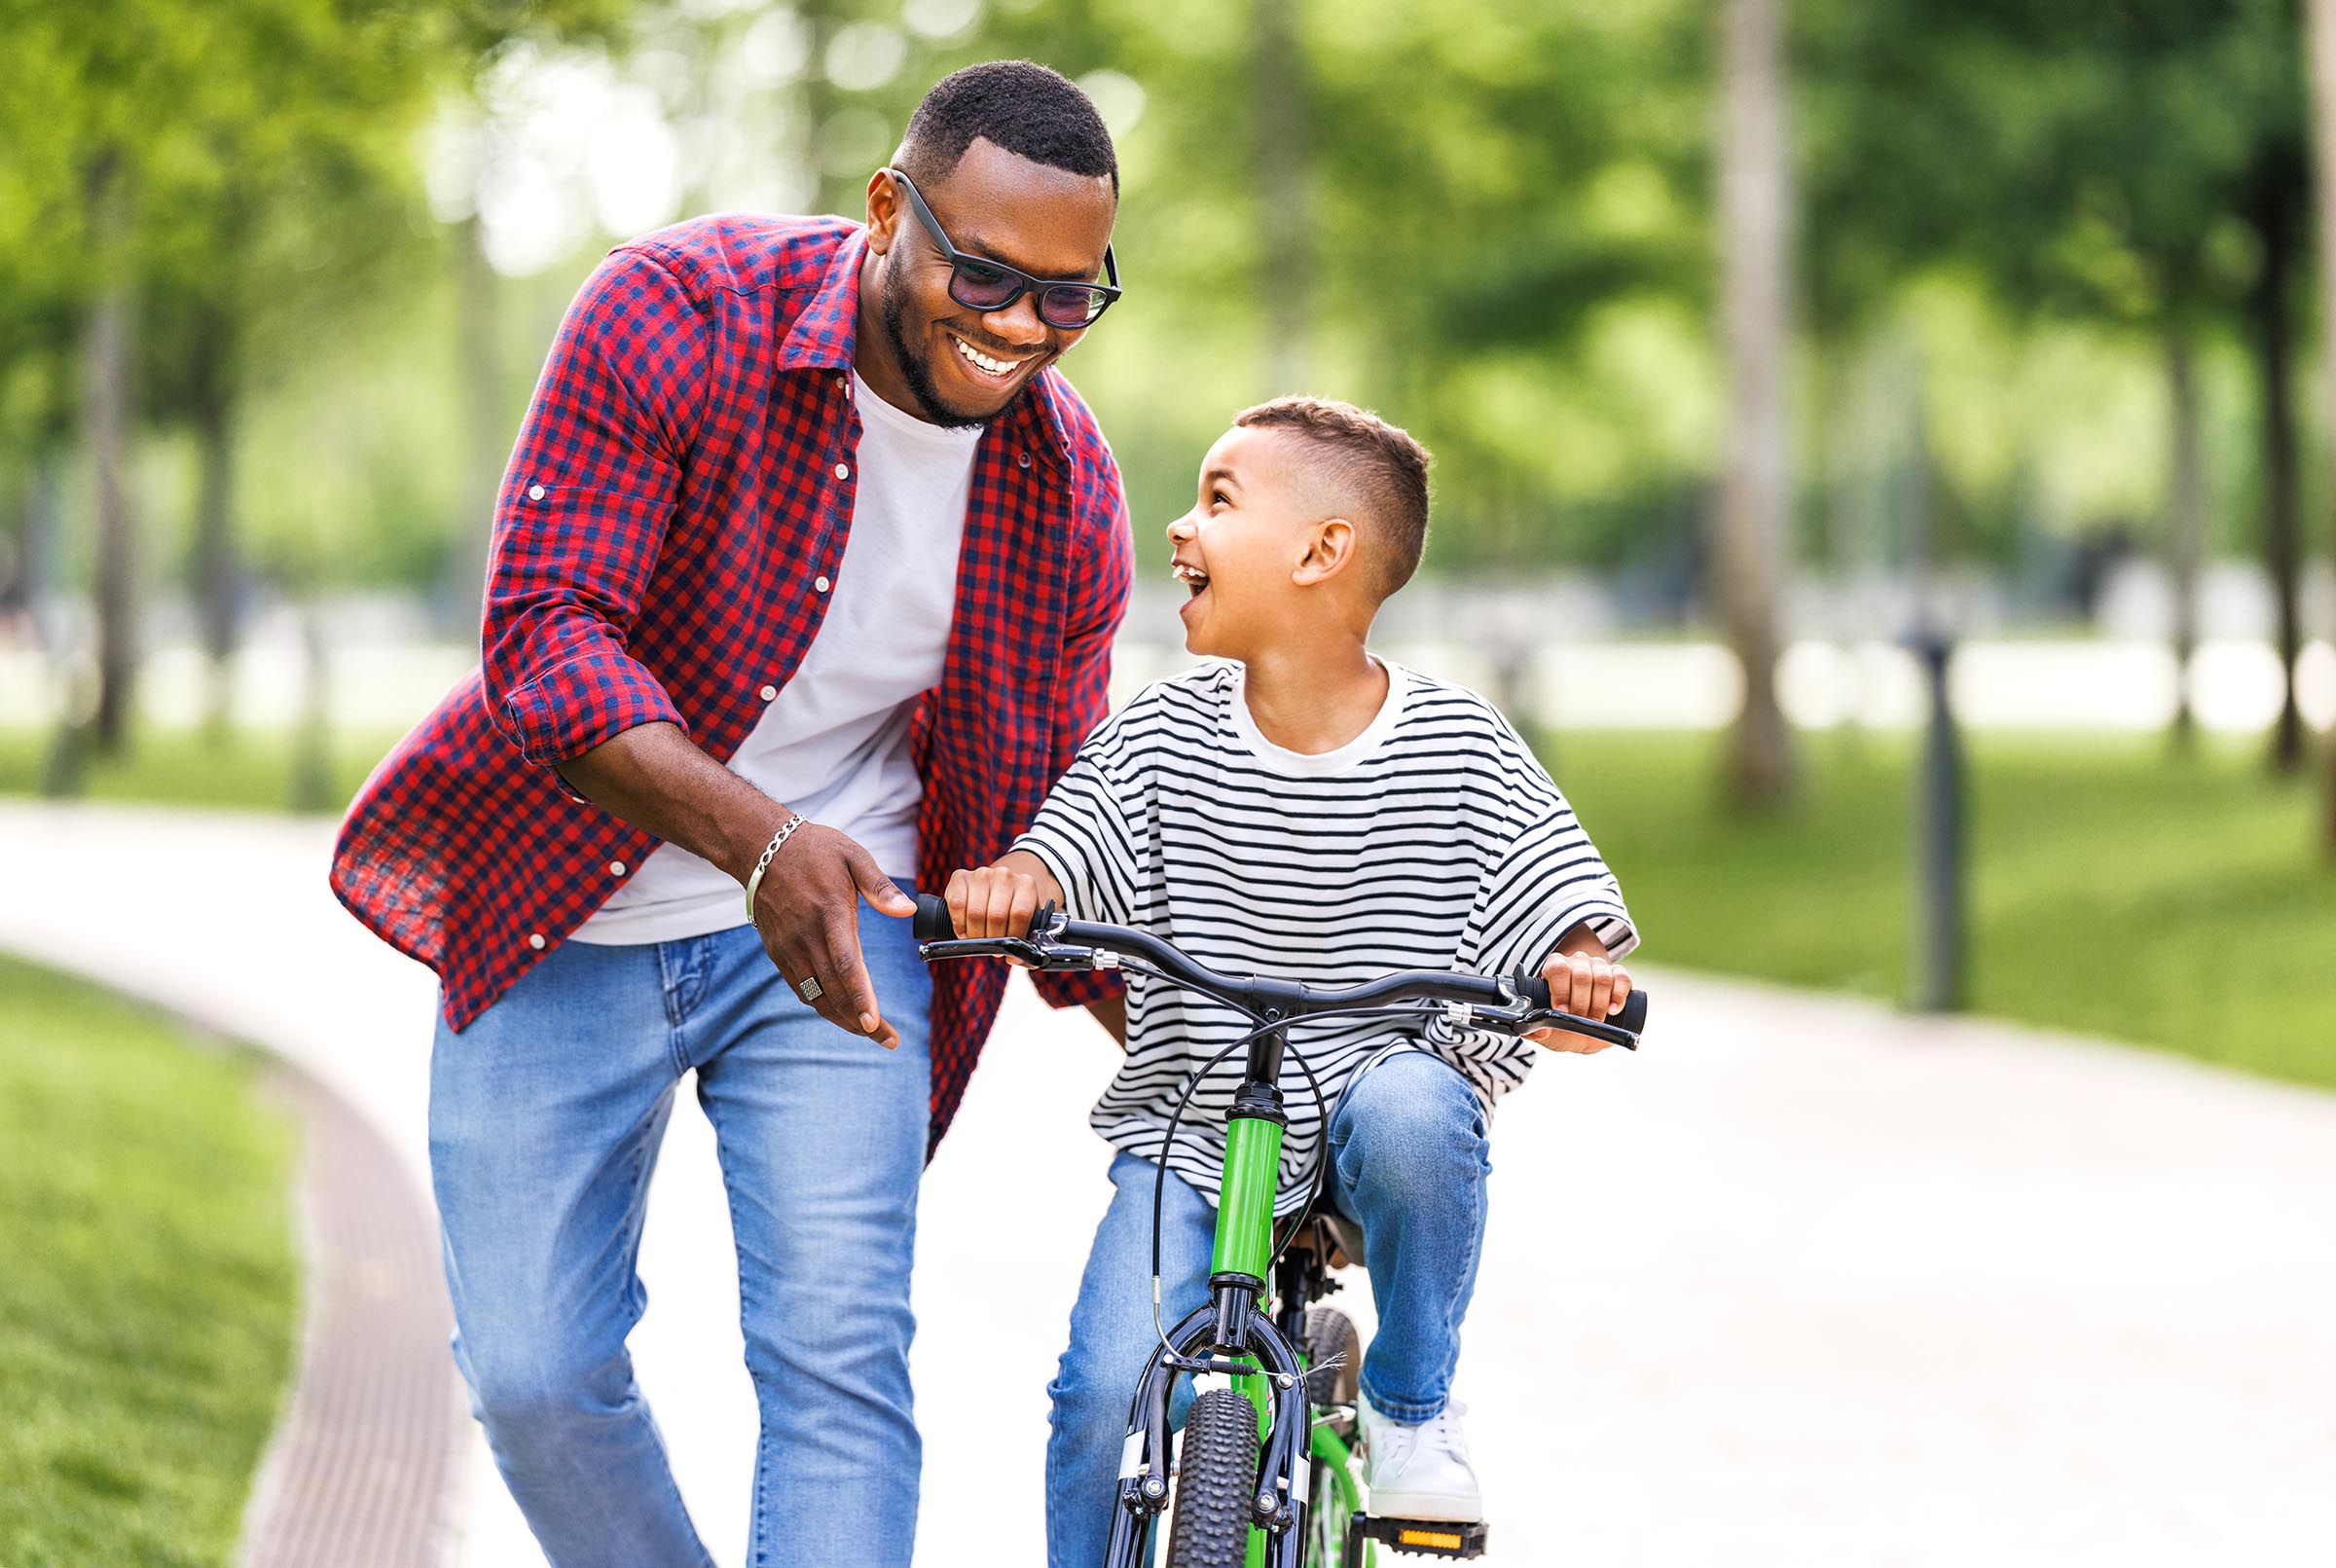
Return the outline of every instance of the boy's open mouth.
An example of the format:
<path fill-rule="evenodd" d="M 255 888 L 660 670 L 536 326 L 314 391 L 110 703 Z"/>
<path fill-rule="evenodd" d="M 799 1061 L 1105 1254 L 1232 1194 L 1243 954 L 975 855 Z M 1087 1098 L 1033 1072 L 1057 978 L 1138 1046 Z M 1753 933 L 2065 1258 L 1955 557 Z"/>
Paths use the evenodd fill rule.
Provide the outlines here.
<path fill-rule="evenodd" d="M 1185 563 L 1172 563 L 1172 575 L 1186 586 L 1190 596 L 1196 598 L 1209 587 L 1209 578 L 1205 571 Z"/>

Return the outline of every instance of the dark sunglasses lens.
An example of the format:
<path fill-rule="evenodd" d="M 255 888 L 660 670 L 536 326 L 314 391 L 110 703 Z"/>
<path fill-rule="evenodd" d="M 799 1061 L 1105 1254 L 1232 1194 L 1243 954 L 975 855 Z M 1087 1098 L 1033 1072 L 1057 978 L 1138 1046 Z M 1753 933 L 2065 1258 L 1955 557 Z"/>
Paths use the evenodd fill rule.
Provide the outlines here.
<path fill-rule="evenodd" d="M 961 260 L 955 266 L 951 295 L 961 304 L 972 309 L 993 310 L 1002 308 L 1021 292 L 1021 281 L 1011 273 L 978 262 Z"/>
<path fill-rule="evenodd" d="M 1110 297 L 1098 289 L 1077 285 L 1061 286 L 1048 287 L 1040 296 L 1040 313 L 1048 324 L 1059 328 L 1075 329 L 1086 327 L 1100 314 L 1109 303 Z"/>

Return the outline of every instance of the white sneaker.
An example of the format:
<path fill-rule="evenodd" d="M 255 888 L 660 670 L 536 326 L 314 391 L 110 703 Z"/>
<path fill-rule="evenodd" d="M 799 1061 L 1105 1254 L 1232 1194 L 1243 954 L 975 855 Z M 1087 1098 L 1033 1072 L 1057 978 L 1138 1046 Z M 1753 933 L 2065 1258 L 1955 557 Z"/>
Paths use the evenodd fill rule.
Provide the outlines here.
<path fill-rule="evenodd" d="M 1368 1509 L 1372 1515 L 1392 1518 L 1474 1522 L 1484 1518 L 1480 1488 L 1470 1462 L 1460 1419 L 1466 1408 L 1449 1401 L 1442 1413 L 1422 1424 L 1400 1423 L 1378 1412 L 1366 1397 L 1358 1401 L 1367 1472 Z"/>

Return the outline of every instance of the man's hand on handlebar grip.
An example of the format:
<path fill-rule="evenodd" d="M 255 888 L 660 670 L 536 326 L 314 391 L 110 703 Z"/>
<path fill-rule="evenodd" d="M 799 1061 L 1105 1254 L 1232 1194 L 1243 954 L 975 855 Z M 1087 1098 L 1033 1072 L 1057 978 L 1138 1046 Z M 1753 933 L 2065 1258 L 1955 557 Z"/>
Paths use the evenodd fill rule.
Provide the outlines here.
<path fill-rule="evenodd" d="M 1041 859 L 1028 852 L 1014 851 L 988 867 L 957 870 L 949 879 L 944 895 L 957 935 L 960 939 L 976 940 L 1025 936 L 1039 908 L 1049 901 L 1060 907 L 1065 901 L 1064 890 Z"/>
<path fill-rule="evenodd" d="M 1540 973 L 1550 986 L 1551 1007 L 1578 1016 L 1601 1021 L 1620 1011 L 1632 991 L 1627 971 L 1612 960 L 1603 941 L 1585 926 L 1576 926 L 1560 942 L 1557 950 L 1544 965 Z M 1592 1055 L 1612 1043 L 1556 1028 L 1530 1033 L 1526 1038 L 1549 1049 Z"/>

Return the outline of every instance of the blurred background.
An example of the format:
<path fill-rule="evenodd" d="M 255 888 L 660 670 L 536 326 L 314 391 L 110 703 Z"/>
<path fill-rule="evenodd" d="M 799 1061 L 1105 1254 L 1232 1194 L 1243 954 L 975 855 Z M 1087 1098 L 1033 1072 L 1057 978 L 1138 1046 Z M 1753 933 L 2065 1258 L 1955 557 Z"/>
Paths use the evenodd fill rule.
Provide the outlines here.
<path fill-rule="evenodd" d="M 612 241 L 709 209 L 861 214 L 864 185 L 937 75 L 987 56 L 1036 57 L 1085 88 L 1119 142 L 1123 302 L 1066 362 L 1124 466 L 1143 571 L 1120 655 L 1122 688 L 1182 665 L 1161 528 L 1186 506 L 1196 458 L 1243 404 L 1300 389 L 1374 405 L 1438 455 L 1428 564 L 1381 626 L 1394 656 L 1491 692 L 1531 736 L 1619 871 L 1661 963 L 2037 1024 L 2336 1087 L 2336 578 L 2331 572 L 2327 116 L 2312 90 L 2313 17 L 2293 0 L 71 0 L 0 2 L 0 795 L 330 816 L 398 735 L 473 661 L 491 497 L 566 303 Z M 116 1039 L 107 1004 L 19 967 L 0 970 L 16 1051 L 0 1130 L 82 1144 L 195 1089 L 125 1068 L 122 1102 L 70 1134 L 39 1112 L 29 1041 Z M 259 1216 L 293 1156 L 267 1109 L 195 1168 L 247 1173 Z M 290 1312 L 292 1266 L 261 1222 L 224 1289 Z M 252 1383 L 286 1374 L 255 1330 Z"/>

